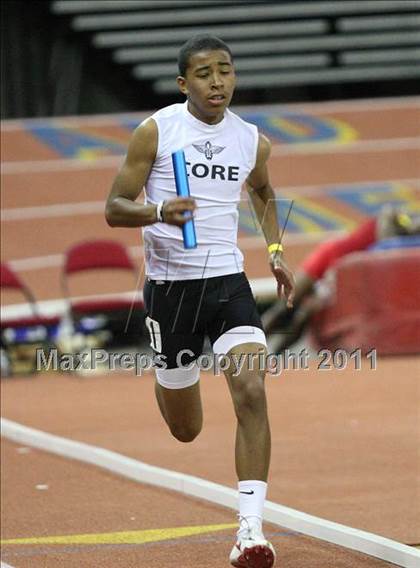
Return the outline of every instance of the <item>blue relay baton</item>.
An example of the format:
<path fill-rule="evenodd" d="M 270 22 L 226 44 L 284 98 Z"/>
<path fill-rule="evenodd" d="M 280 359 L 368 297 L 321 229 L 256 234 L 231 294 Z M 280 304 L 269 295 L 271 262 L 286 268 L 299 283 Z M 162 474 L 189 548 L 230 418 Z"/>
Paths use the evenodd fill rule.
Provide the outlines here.
<path fill-rule="evenodd" d="M 176 190 L 178 197 L 190 197 L 190 192 L 186 167 L 185 155 L 182 149 L 172 153 L 172 161 L 175 178 Z M 197 244 L 194 221 L 195 220 L 191 219 L 184 223 L 182 227 L 184 246 L 185 249 L 197 248 Z"/>

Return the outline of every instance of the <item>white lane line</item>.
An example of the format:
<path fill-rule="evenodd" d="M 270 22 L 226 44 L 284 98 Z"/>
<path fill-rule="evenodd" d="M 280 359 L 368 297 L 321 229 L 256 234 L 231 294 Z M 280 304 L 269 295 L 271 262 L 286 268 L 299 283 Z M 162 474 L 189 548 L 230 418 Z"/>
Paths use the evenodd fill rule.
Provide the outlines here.
<path fill-rule="evenodd" d="M 257 111 L 267 112 L 286 111 L 305 111 L 314 114 L 321 114 L 333 112 L 346 113 L 383 111 L 388 109 L 393 110 L 398 109 L 403 110 L 420 109 L 420 98 L 415 96 L 409 97 L 398 97 L 373 99 L 369 99 L 334 101 L 324 101 L 309 103 L 271 104 L 261 104 L 238 106 L 232 106 L 233 112 L 247 112 L 251 113 Z"/>
<path fill-rule="evenodd" d="M 55 254 L 51 255 L 47 255 L 18 259 L 7 261 L 7 263 L 13 270 L 18 272 L 23 271 L 30 271 L 51 268 L 61 266 L 63 266 L 65 258 L 65 254 Z M 129 251 L 135 260 L 143 256 L 143 247 L 137 246 L 129 247 Z"/>
<path fill-rule="evenodd" d="M 68 301 L 61 299 L 54 299 L 37 302 L 38 313 L 43 317 L 62 317 L 68 313 Z M 34 314 L 30 307 L 26 302 L 21 304 L 14 304 L 2 306 L 1 313 L 1 319 L 3 323 L 13 320 L 30 317 Z M 98 294 L 94 296 L 80 296 L 74 297 L 74 301 L 88 301 L 119 300 L 123 299 L 130 300 L 137 300 L 141 301 L 143 297 L 142 291 L 119 293 L 109 294 Z"/>
<path fill-rule="evenodd" d="M 398 150 L 420 149 L 420 138 L 416 137 L 369 140 L 358 140 L 346 143 L 326 142 L 301 143 L 293 144 L 275 144 L 272 148 L 272 156 L 283 156 L 307 154 L 334 154 L 359 153 L 367 151 L 372 152 L 382 152 Z M 52 160 L 3 162 L 1 168 L 2 175 L 8 175 L 65 171 L 94 169 L 99 170 L 106 168 L 118 168 L 123 161 L 124 155 L 104 156 L 94 160 L 84 160 L 76 158 Z"/>
<path fill-rule="evenodd" d="M 16 161 L 3 162 L 1 165 L 1 171 L 2 175 L 12 175 L 17 174 L 55 172 L 78 170 L 93 170 L 91 169 L 101 170 L 107 168 L 117 169 L 122 163 L 124 157 L 122 154 L 103 157 L 92 160 L 85 160 L 77 158 L 66 158 L 46 160 Z M 61 189 L 57 184 L 56 189 Z"/>
<path fill-rule="evenodd" d="M 250 279 L 250 284 L 254 297 L 260 300 L 271 300 L 276 298 L 277 292 L 275 279 L 271 276 L 264 278 Z M 59 299 L 37 301 L 37 307 L 40 315 L 45 316 L 60 317 L 64 315 L 68 312 L 68 302 L 61 298 Z M 22 303 L 20 304 L 11 304 L 2 306 L 1 313 L 2 322 L 29 317 L 33 314 L 29 303 Z M 137 300 L 142 301 L 143 297 L 143 293 L 141 289 L 136 290 L 123 293 L 103 294 L 97 294 L 94 296 L 79 296 L 74 298 L 74 301 L 78 301 L 95 300 L 93 301 L 120 299 L 123 298 L 129 300 Z"/>
<path fill-rule="evenodd" d="M 300 155 L 348 154 L 370 152 L 385 152 L 399 150 L 420 150 L 420 137 L 410 137 L 408 138 L 382 139 L 372 140 L 361 140 L 339 144 L 333 142 L 319 143 L 305 143 L 281 145 L 273 145 L 271 155 L 277 157 L 281 156 Z"/>
<path fill-rule="evenodd" d="M 6 208 L 1 211 L 1 219 L 3 222 L 8 221 L 17 221 L 41 218 L 60 217 L 83 215 L 89 215 L 101 212 L 103 214 L 105 210 L 105 200 L 101 201 L 87 201 L 76 203 L 65 203 L 31 207 L 11 208 Z"/>
<path fill-rule="evenodd" d="M 299 195 L 308 193 L 318 195 L 316 193 L 333 190 L 335 194 L 343 191 L 347 191 L 352 187 L 356 192 L 362 188 L 367 191 L 371 187 L 377 187 L 383 184 L 409 184 L 420 188 L 420 177 L 418 178 L 384 179 L 380 179 L 372 181 L 342 182 L 330 182 L 322 184 L 288 186 L 274 188 L 279 194 L 283 193 L 298 192 Z"/>
<path fill-rule="evenodd" d="M 62 266 L 64 262 L 64 254 L 55 254 L 53 255 L 47 255 L 35 257 L 31 257 L 20 259 L 12 260 L 7 262 L 11 267 L 15 271 L 28 271 L 51 268 L 53 267 Z"/>
<path fill-rule="evenodd" d="M 265 105 L 245 105 L 241 106 L 235 105 L 231 107 L 234 112 L 248 112 L 258 110 L 274 110 L 303 109 L 315 112 L 333 111 L 345 112 L 364 111 L 368 112 L 399 108 L 403 109 L 420 107 L 420 98 L 415 96 L 404 96 L 402 97 L 387 97 L 372 99 L 333 101 L 325 101 L 310 103 L 298 103 Z M 109 114 L 86 116 L 72 116 L 49 118 L 34 118 L 22 120 L 1 120 L 1 130 L 7 132 L 21 130 L 28 127 L 46 123 L 57 127 L 68 126 L 76 127 L 91 126 L 120 126 L 121 121 L 131 121 L 136 120 L 140 122 L 151 115 L 154 111 L 146 112 L 137 112 L 117 114 Z"/>
<path fill-rule="evenodd" d="M 47 255 L 35 257 L 31 257 L 7 261 L 7 263 L 13 270 L 18 272 L 23 271 L 29 271 L 63 266 L 65 258 L 65 254 L 55 254 L 53 255 Z M 129 251 L 135 260 L 143 256 L 143 247 L 137 246 L 129 247 Z"/>
<path fill-rule="evenodd" d="M 9 208 L 3 208 L 0 215 L 2 222 L 27 220 L 41 218 L 49 218 L 81 215 L 104 214 L 105 206 L 105 200 L 101 201 L 83 201 L 75 203 L 60 203 L 41 206 Z M 327 191 L 331 188 L 336 192 L 343 190 L 348 190 L 350 186 L 361 187 L 377 186 L 382 183 L 392 184 L 401 183 L 413 184 L 419 186 L 420 179 L 400 179 L 398 180 L 386 180 L 374 182 L 354 182 L 347 184 L 340 183 L 339 185 L 333 183 L 318 185 L 287 186 L 274 188 L 277 194 L 296 192 L 300 195 L 309 194 L 316 195 L 316 192 Z M 247 200 L 245 193 L 242 201 Z"/>
<path fill-rule="evenodd" d="M 5 132 L 21 131 L 31 127 L 35 127 L 41 125 L 50 125 L 58 128 L 65 127 L 76 128 L 86 126 L 118 126 L 124 128 L 124 124 L 120 122 L 127 121 L 131 122 L 134 120 L 143 120 L 155 112 L 153 110 L 149 112 L 143 112 L 121 113 L 90 115 L 83 116 L 77 115 L 73 115 L 49 118 L 51 117 L 38 118 L 20 119 L 1 120 L 1 130 Z"/>
<path fill-rule="evenodd" d="M 28 445 L 64 457 L 90 464 L 139 482 L 175 491 L 190 496 L 202 499 L 237 511 L 237 491 L 225 486 L 200 478 L 174 471 L 153 466 L 103 448 L 71 440 L 27 427 L 2 417 L 1 422 L 1 433 L 3 437 L 18 443 Z M 420 552 L 406 545 L 380 536 L 326 520 L 268 501 L 264 508 L 264 519 L 278 526 L 372 556 L 396 564 L 405 568 L 415 568 L 419 564 Z"/>
<path fill-rule="evenodd" d="M 9 564 L 6 563 L 2 561 L 0 565 L 0 568 L 15 568 Z"/>
<path fill-rule="evenodd" d="M 64 254 L 56 254 L 52 255 L 47 255 L 11 260 L 6 261 L 14 271 L 29 271 L 62 266 L 64 261 Z M 308 244 L 320 242 L 328 238 L 334 238 L 344 234 L 344 231 L 321 231 L 323 232 L 313 233 L 289 234 L 284 237 L 284 245 L 295 245 Z M 246 250 L 265 249 L 265 241 L 261 235 L 242 237 L 238 239 L 238 245 L 241 250 Z M 131 246 L 129 250 L 135 261 L 143 256 L 143 246 Z"/>
<path fill-rule="evenodd" d="M 57 299 L 38 301 L 37 304 L 38 311 L 41 316 L 53 316 L 53 317 L 65 315 L 68 311 L 68 302 L 62 298 Z M 265 278 L 250 279 L 250 285 L 254 295 L 260 299 L 276 297 L 276 286 L 274 278 L 272 276 Z M 143 293 L 141 289 L 136 290 L 126 292 L 103 294 L 97 294 L 94 296 L 77 296 L 73 298 L 76 302 L 80 301 L 93 300 L 97 301 L 122 299 L 143 301 Z M 3 322 L 23 318 L 30 317 L 32 314 L 31 306 L 26 303 L 3 305 L 1 311 L 1 318 Z"/>

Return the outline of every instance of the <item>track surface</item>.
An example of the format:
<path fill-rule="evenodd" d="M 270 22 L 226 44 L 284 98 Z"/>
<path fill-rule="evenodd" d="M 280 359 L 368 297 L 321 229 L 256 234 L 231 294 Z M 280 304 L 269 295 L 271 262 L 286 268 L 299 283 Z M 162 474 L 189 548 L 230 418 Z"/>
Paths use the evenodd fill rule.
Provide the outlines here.
<path fill-rule="evenodd" d="M 23 568 L 38 566 L 53 568 L 57 566 L 99 568 L 118 565 L 127 568 L 174 566 L 193 566 L 197 568 L 213 568 L 225 565 L 233 542 L 232 528 L 221 530 L 203 529 L 202 534 L 176 538 L 164 529 L 232 524 L 232 513 L 219 507 L 169 492 L 139 485 L 90 467 L 32 450 L 28 453 L 18 453 L 19 447 L 4 441 L 2 451 L 5 468 L 3 480 L 8 489 L 4 497 L 5 512 L 9 520 L 3 538 L 14 537 L 19 534 L 43 536 L 70 534 L 64 544 L 49 544 L 6 545 L 4 557 L 6 561 Z M 267 524 L 265 533 L 272 541 L 281 556 L 281 567 L 290 568 L 298 565 L 310 568 L 322 564 L 325 568 L 378 567 L 392 565 Z M 106 544 L 77 544 L 77 538 L 71 536 L 91 532 L 93 525 L 97 533 L 111 533 Z M 147 529 L 162 528 L 161 534 L 149 536 L 149 542 L 140 543 Z M 130 538 L 126 531 L 136 531 L 139 543 L 124 543 Z M 49 489 L 38 490 L 41 480 Z"/>
<path fill-rule="evenodd" d="M 273 437 L 273 453 L 269 494 L 271 500 L 332 520 L 412 544 L 420 543 L 417 451 L 419 427 L 418 357 L 380 359 L 377 372 L 365 365 L 361 372 L 351 369 L 321 373 L 315 360 L 308 372 L 289 371 L 279 378 L 267 377 Z M 224 379 L 205 375 L 202 384 L 206 427 L 197 441 L 185 446 L 170 438 L 153 404 L 153 378 L 114 375 L 81 378 L 51 375 L 2 381 L 2 416 L 67 437 L 106 447 L 151 463 L 235 487 L 233 456 L 234 416 Z M 120 158 L 112 156 L 89 162 L 62 158 L 11 123 L 5 125 L 2 148 L 3 172 L 2 202 L 5 213 L 12 216 L 3 223 L 2 258 L 11 261 L 39 300 L 60 298 L 59 271 L 65 249 L 81 238 L 119 238 L 132 247 L 141 244 L 136 230 L 110 230 L 103 220 L 102 205 Z M 87 467 L 38 452 L 19 453 L 13 444 L 3 443 L 2 539 L 209 525 L 235 522 L 233 512 L 136 484 Z M 418 207 L 420 158 L 420 106 L 418 101 L 383 102 L 378 104 L 318 105 L 298 107 L 314 116 L 344 122 L 358 134 L 354 142 L 335 144 L 286 145 L 276 141 L 270 168 L 274 185 L 286 196 L 311 199 L 311 210 L 320 205 L 341 215 L 342 229 L 364 218 L 368 211 L 329 194 L 329 189 L 348 184 L 388 184 L 413 207 Z M 63 566 L 218 567 L 225 566 L 235 529 L 137 545 L 53 545 L 5 545 L 3 561 L 19 567 Z M 279 552 L 279 566 L 326 567 L 386 566 L 383 562 L 300 536 L 280 534 L 271 536 Z M 250 278 L 269 276 L 262 240 L 243 229 L 240 238 Z M 288 256 L 295 267 L 323 233 L 289 234 Z M 94 124 L 83 129 L 126 143 L 127 132 L 121 128 Z M 77 281 L 74 293 L 92 292 L 92 281 Z M 87 208 L 66 211 L 44 207 L 81 204 Z M 122 288 L 121 278 L 109 278 L 109 291 Z M 390 194 L 386 192 L 374 196 L 378 203 L 386 202 Z M 48 484 L 48 490 L 33 489 L 36 484 Z M 267 533 L 279 531 L 267 525 Z M 17 299 L 4 297 L 6 303 Z"/>

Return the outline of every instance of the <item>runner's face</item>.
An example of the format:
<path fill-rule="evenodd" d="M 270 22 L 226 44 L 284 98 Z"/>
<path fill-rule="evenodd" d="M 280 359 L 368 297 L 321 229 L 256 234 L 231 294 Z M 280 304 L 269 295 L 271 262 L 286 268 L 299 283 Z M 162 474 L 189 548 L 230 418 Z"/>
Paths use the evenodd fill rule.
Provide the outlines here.
<path fill-rule="evenodd" d="M 210 123 L 216 123 L 222 120 L 225 109 L 229 106 L 235 87 L 235 74 L 233 65 L 229 54 L 225 50 L 199 51 L 190 57 L 185 77 L 178 77 L 177 81 L 181 91 L 188 97 L 188 107 L 191 113 L 202 121 Z"/>

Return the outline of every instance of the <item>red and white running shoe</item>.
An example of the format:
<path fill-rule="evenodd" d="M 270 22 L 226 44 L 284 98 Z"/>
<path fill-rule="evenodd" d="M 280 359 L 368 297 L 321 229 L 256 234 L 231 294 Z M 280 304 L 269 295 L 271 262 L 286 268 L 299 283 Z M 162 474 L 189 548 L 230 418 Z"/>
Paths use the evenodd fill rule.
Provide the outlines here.
<path fill-rule="evenodd" d="M 238 539 L 232 550 L 229 558 L 231 565 L 237 568 L 271 568 L 274 564 L 276 555 L 272 544 L 266 540 L 262 532 L 252 527 L 240 530 L 238 534 Z"/>

